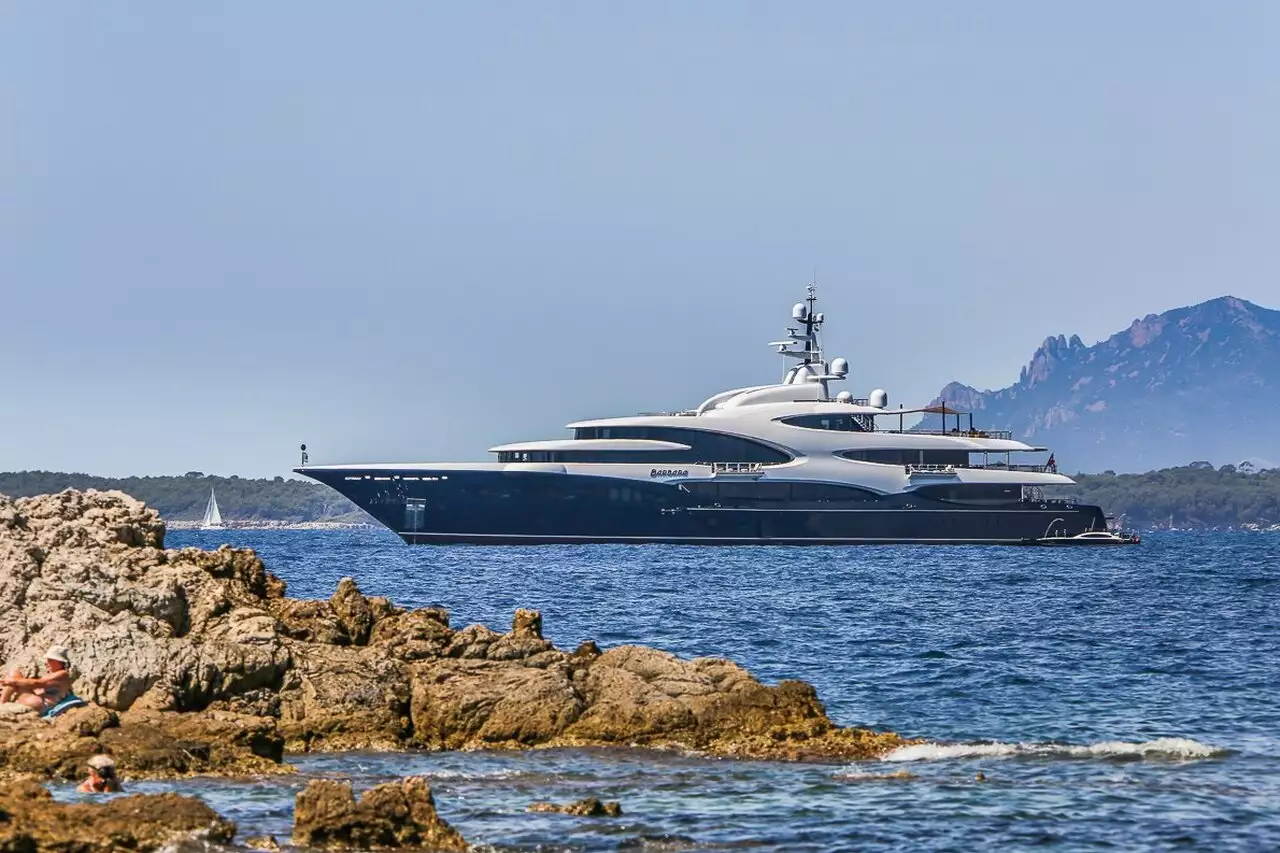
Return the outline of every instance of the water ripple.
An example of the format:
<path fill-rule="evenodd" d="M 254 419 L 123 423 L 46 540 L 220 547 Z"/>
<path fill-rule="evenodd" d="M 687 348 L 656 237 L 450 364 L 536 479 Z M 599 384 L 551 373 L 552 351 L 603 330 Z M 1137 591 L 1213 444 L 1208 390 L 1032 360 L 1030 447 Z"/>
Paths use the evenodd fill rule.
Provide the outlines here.
<path fill-rule="evenodd" d="M 1273 591 L 1280 579 L 1280 536 L 1260 534 L 1155 534 L 1133 549 L 865 548 L 712 548 L 653 546 L 410 548 L 382 532 L 171 532 L 169 544 L 211 547 L 224 541 L 256 548 L 299 597 L 327 597 L 341 576 L 354 575 L 366 593 L 388 595 L 401 604 L 446 606 L 456 625 L 476 621 L 502 628 L 517 606 L 541 608 L 548 637 L 565 647 L 590 638 L 608 645 L 640 641 L 686 655 L 720 655 L 738 660 L 768 682 L 796 676 L 813 682 L 836 720 L 894 729 L 929 741 L 853 767 L 712 760 L 651 751 L 555 750 L 513 753 L 308 755 L 297 757 L 299 777 L 283 781 L 190 780 L 181 784 L 239 822 L 243 834 L 288 835 L 292 796 L 312 776 L 342 776 L 362 788 L 414 772 L 431 776 L 443 814 L 485 850 L 812 850 L 1007 848 L 1280 848 L 1280 609 Z M 571 800 L 590 795 L 623 801 L 622 820 L 526 814 L 533 800 Z M 150 782 L 136 788 L 167 791 L 174 783 Z"/>

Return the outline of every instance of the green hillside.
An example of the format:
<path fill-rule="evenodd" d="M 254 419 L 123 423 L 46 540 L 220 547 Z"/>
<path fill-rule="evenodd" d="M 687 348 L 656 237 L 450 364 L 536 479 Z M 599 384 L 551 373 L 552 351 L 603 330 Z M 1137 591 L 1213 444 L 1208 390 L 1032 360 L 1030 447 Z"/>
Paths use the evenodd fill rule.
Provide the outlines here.
<path fill-rule="evenodd" d="M 370 520 L 357 507 L 327 487 L 310 481 L 277 477 L 270 479 L 207 476 L 197 471 L 181 476 L 161 476 L 110 478 L 77 473 L 24 471 L 0 473 L 0 494 L 19 497 L 58 492 L 67 488 L 123 491 L 145 502 L 171 521 L 196 520 L 202 518 L 211 489 L 215 490 L 221 514 L 228 521 L 306 522 L 311 521 L 357 522 Z"/>
<path fill-rule="evenodd" d="M 1064 489 L 1063 493 L 1076 495 L 1084 502 L 1101 505 L 1108 514 L 1123 515 L 1126 526 L 1140 527 L 1221 528 L 1255 525 L 1265 527 L 1280 525 L 1280 469 L 1255 469 L 1248 463 L 1215 468 L 1207 462 L 1196 462 L 1186 466 L 1162 469 L 1141 474 L 1116 474 L 1112 472 L 1073 475 L 1078 485 Z"/>

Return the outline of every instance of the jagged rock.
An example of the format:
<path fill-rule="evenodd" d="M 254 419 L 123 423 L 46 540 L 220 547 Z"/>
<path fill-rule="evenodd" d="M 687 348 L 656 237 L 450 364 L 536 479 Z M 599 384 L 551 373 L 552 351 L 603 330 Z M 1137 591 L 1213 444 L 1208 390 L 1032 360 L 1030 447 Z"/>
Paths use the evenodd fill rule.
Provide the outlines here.
<path fill-rule="evenodd" d="M 330 849 L 409 848 L 427 848 L 437 850 L 465 850 L 467 845 L 462 836 L 437 814 L 429 783 L 423 777 L 409 777 L 400 782 L 386 783 L 367 791 L 357 803 L 350 783 L 325 780 L 312 781 L 295 799 L 293 841 L 296 845 Z"/>
<path fill-rule="evenodd" d="M 483 659 L 487 657 L 490 646 L 499 641 L 504 636 L 483 625 L 471 625 L 454 632 L 444 652 L 445 656 L 452 658 L 475 659 Z"/>
<path fill-rule="evenodd" d="M 281 847 L 278 841 L 274 836 L 268 835 L 246 838 L 245 845 L 251 849 L 269 851 L 279 851 Z"/>
<path fill-rule="evenodd" d="M 50 723 L 33 716 L 0 720 L 0 764 L 6 771 L 48 778 L 82 779 L 88 758 L 101 752 L 113 755 L 122 774 L 129 777 L 186 775 L 191 773 L 233 775 L 292 772 L 292 767 L 281 763 L 283 743 L 274 719 L 244 717 L 211 711 L 190 713 L 132 711 L 124 715 L 96 706 L 68 710 Z"/>
<path fill-rule="evenodd" d="M 30 715 L 0 716 L 0 761 L 8 769 L 48 776 L 71 775 L 94 749 L 113 752 L 126 775 L 267 772 L 286 749 L 459 748 L 603 744 L 669 746 L 740 756 L 853 758 L 872 756 L 902 744 L 896 735 L 839 729 L 828 719 L 811 686 L 796 681 L 765 687 L 731 661 L 687 659 L 634 645 L 602 651 L 590 640 L 568 655 L 542 636 L 542 614 L 519 609 L 505 635 L 476 624 L 455 631 L 442 607 L 403 611 L 384 598 L 366 598 L 348 577 L 327 601 L 285 599 L 285 587 L 250 550 L 162 550 L 164 527 L 155 513 L 123 493 L 67 492 L 15 501 L 0 497 L 0 644 L 8 665 L 35 671 L 47 645 L 69 645 L 75 691 L 99 707 L 43 729 Z"/>
<path fill-rule="evenodd" d="M 366 600 L 375 625 L 381 621 L 404 612 L 401 608 L 396 607 L 388 598 L 381 596 L 368 596 Z M 447 614 L 446 616 L 446 627 L 447 625 Z"/>
<path fill-rule="evenodd" d="M 517 609 L 514 615 L 510 636 L 519 639 L 534 639 L 539 640 L 543 639 L 542 632 L 542 617 L 540 611 L 524 609 Z"/>
<path fill-rule="evenodd" d="M 63 853 L 145 853 L 186 839 L 228 844 L 235 835 L 236 825 L 221 818 L 199 799 L 172 794 L 123 796 L 95 803 L 64 804 L 55 802 L 47 790 L 32 782 L 0 783 L 0 851 L 7 853 L 40 853 L 45 850 Z"/>
<path fill-rule="evenodd" d="M 155 512 L 122 493 L 68 492 L 23 499 L 8 504 L 9 523 L 0 530 L 0 585 L 16 592 L 0 602 L 0 643 L 10 664 L 34 671 L 45 648 L 57 642 L 70 648 L 74 683 L 80 696 L 110 708 L 125 711 L 146 696 L 151 708 L 198 711 L 216 698 L 277 683 L 289 661 L 272 618 L 262 610 L 262 604 L 283 594 L 283 584 L 270 577 L 252 551 L 162 550 L 164 528 Z"/>
<path fill-rule="evenodd" d="M 289 638 L 306 642 L 334 645 L 348 645 L 352 641 L 345 627 L 338 618 L 330 603 L 326 601 L 280 600 L 272 609 L 273 614 L 278 618 L 284 633 Z"/>
<path fill-rule="evenodd" d="M 574 689 L 564 669 L 527 667 L 500 662 L 463 660 L 448 660 L 415 665 L 411 708 L 415 745 L 436 749 L 452 749 L 491 746 L 530 746 L 547 742 L 555 738 L 582 713 L 586 703 Z"/>
<path fill-rule="evenodd" d="M 448 612 L 440 608 L 428 608 L 404 612 L 394 612 L 376 622 L 371 632 L 369 644 L 383 649 L 389 654 L 406 661 L 443 657 L 455 634 L 449 628 Z"/>
<path fill-rule="evenodd" d="M 579 816 L 598 817 L 618 817 L 622 815 L 622 810 L 619 802 L 615 801 L 604 802 L 595 797 L 589 797 L 572 803 L 561 805 L 548 802 L 533 802 L 526 810 L 530 812 L 552 812 Z"/>
<path fill-rule="evenodd" d="M 403 745 L 409 734 L 410 682 L 406 665 L 376 648 L 330 646 L 311 643 L 294 645 L 292 653 L 293 667 L 280 693 L 281 707 L 280 712 L 281 726 L 291 749 L 390 749 Z"/>
<path fill-rule="evenodd" d="M 368 602 L 360 592 L 354 580 L 349 577 L 344 577 L 339 582 L 329 602 L 340 623 L 353 644 L 362 645 L 367 642 L 374 623 L 374 617 Z"/>
<path fill-rule="evenodd" d="M 816 736 L 834 728 L 811 687 L 801 682 L 784 682 L 775 688 L 761 685 L 746 670 L 728 661 L 706 658 L 687 661 L 670 654 L 643 647 L 625 646 L 607 651 L 589 665 L 582 692 L 589 706 L 564 734 L 568 739 L 587 742 L 676 743 L 699 749 L 732 749 L 730 741 L 746 744 L 752 736 L 801 726 Z"/>

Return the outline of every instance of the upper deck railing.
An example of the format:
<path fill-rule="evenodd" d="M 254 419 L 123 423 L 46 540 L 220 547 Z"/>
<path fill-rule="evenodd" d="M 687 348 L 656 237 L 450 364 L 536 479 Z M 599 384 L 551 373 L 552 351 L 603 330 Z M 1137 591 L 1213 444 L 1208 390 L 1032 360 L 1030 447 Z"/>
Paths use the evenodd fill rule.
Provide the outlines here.
<path fill-rule="evenodd" d="M 972 464 L 965 466 L 970 469 L 1023 472 L 1044 473 L 1056 473 L 1056 471 L 1051 470 L 1050 466 L 1042 464 L 1020 464 L 989 463 L 985 464 Z"/>
<path fill-rule="evenodd" d="M 959 430 L 955 429 L 947 430 L 913 429 L 890 429 L 876 428 L 874 432 L 881 433 L 927 435 L 932 435 L 969 438 L 1012 440 L 1013 435 L 1011 430 Z"/>
<path fill-rule="evenodd" d="M 918 464 L 912 463 L 905 466 L 906 471 L 908 475 L 917 473 L 930 474 L 953 474 L 958 469 L 966 466 L 958 466 L 951 464 Z"/>

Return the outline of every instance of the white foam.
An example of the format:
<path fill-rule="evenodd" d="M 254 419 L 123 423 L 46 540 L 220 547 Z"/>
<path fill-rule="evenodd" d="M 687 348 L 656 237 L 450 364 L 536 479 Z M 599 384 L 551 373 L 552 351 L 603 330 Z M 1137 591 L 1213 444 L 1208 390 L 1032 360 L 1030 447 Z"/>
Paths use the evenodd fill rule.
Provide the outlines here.
<path fill-rule="evenodd" d="M 1015 756 L 1055 758 L 1154 759 L 1203 759 L 1223 754 L 1224 750 L 1187 738 L 1167 737 L 1136 743 L 1117 741 L 1107 741 L 1086 745 L 1076 745 L 1053 743 L 965 743 L 949 744 L 927 743 L 901 747 L 888 754 L 883 760 L 894 762 L 927 761 L 979 757 L 1006 757 Z"/>

